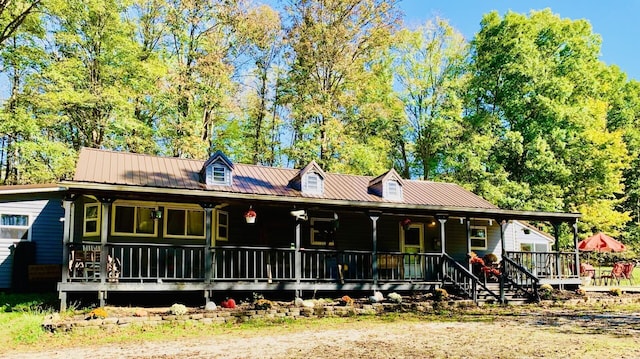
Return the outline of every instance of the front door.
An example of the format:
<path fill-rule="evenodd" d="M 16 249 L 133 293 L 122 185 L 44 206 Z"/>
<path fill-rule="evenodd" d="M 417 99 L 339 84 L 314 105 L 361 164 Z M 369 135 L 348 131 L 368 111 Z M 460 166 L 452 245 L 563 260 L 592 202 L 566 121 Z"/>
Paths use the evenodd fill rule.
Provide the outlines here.
<path fill-rule="evenodd" d="M 406 279 L 417 279 L 422 278 L 422 263 L 421 258 L 418 253 L 424 253 L 424 227 L 422 223 L 411 223 L 407 229 L 402 228 L 401 233 L 401 250 L 404 255 L 404 273 L 403 277 Z"/>

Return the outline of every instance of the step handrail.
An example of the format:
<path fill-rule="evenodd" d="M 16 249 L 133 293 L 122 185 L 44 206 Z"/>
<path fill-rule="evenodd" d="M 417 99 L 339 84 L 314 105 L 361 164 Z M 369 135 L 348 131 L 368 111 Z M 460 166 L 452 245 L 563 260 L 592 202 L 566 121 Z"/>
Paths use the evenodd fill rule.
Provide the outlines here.
<path fill-rule="evenodd" d="M 539 283 L 539 279 L 527 269 L 510 258 L 506 256 L 503 259 L 503 271 L 502 275 L 505 281 L 512 285 L 518 291 L 520 291 L 536 302 L 540 300 L 538 291 Z M 514 276 L 523 280 L 515 281 Z"/>
<path fill-rule="evenodd" d="M 478 285 L 485 291 L 499 300 L 500 296 L 486 286 L 478 277 L 447 254 L 446 253 L 442 255 L 443 259 L 443 281 L 448 277 L 458 288 L 463 290 L 477 305 L 478 301 L 477 297 L 478 293 Z M 465 280 L 471 280 L 470 291 L 465 285 L 461 285 L 460 280 L 456 280 L 457 277 L 461 277 Z M 448 275 L 447 267 L 454 271 L 453 275 Z M 466 282 L 461 284 L 467 284 Z"/>

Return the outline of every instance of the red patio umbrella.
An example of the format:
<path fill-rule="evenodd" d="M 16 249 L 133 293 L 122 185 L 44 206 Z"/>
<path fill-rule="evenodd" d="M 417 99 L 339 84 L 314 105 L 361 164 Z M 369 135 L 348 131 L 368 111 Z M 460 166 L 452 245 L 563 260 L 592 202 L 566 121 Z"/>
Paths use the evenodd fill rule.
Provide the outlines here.
<path fill-rule="evenodd" d="M 596 234 L 583 240 L 578 243 L 578 249 L 581 251 L 610 252 L 621 252 L 626 250 L 626 246 L 620 242 L 605 234 L 601 232 Z"/>

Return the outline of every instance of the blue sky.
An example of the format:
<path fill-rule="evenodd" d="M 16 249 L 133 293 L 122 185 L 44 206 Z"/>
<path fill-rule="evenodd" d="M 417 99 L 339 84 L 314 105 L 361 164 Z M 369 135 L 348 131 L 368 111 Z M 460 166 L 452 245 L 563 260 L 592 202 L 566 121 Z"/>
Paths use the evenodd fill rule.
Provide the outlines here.
<path fill-rule="evenodd" d="M 399 5 L 405 14 L 405 24 L 409 26 L 417 26 L 436 16 L 447 19 L 449 23 L 461 32 L 469 41 L 479 29 L 479 25 L 483 15 L 493 10 L 498 11 L 502 16 L 509 10 L 520 13 L 527 13 L 531 10 L 537 10 L 549 8 L 556 14 L 563 18 L 576 19 L 586 19 L 591 23 L 593 32 L 601 35 L 602 39 L 601 52 L 601 60 L 610 65 L 614 64 L 627 74 L 629 79 L 640 80 L 640 62 L 638 58 L 640 54 L 640 1 L 630 0 L 581 0 L 532 1 L 482 0 L 402 0 Z"/>

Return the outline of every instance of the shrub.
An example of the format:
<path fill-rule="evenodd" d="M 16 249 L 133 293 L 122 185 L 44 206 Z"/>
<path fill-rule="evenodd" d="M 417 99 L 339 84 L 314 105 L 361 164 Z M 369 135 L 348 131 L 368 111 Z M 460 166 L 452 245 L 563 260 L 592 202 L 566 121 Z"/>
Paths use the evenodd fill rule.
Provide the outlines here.
<path fill-rule="evenodd" d="M 449 296 L 448 292 L 445 289 L 441 288 L 436 288 L 434 292 L 434 300 L 437 301 L 441 301 L 446 300 Z"/>
<path fill-rule="evenodd" d="M 173 304 L 169 309 L 169 313 L 173 314 L 174 315 L 183 315 L 187 313 L 187 309 L 185 305 L 179 304 L 175 303 L 177 304 Z"/>
<path fill-rule="evenodd" d="M 614 287 L 609 290 L 609 294 L 613 296 L 619 296 L 623 293 L 622 292 L 620 288 Z"/>
<path fill-rule="evenodd" d="M 553 287 L 549 284 L 544 284 L 540 286 L 539 291 L 540 298 L 545 300 L 549 300 L 553 298 Z"/>
<path fill-rule="evenodd" d="M 271 301 L 264 299 L 258 299 L 254 304 L 254 308 L 257 310 L 263 310 L 270 309 L 273 307 L 273 303 Z"/>

